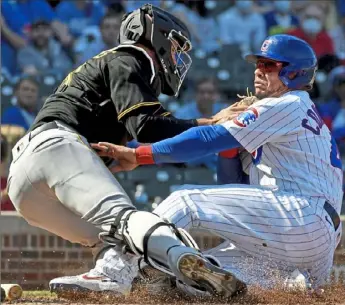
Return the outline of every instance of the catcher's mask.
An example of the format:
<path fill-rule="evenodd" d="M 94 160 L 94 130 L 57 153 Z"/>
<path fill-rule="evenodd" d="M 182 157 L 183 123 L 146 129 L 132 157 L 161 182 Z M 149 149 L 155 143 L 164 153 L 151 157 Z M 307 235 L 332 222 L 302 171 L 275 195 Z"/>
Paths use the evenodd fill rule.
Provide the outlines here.
<path fill-rule="evenodd" d="M 187 27 L 177 18 L 171 14 L 161 9 L 150 4 L 146 4 L 140 8 L 128 14 L 124 15 L 121 26 L 119 36 L 119 43 L 122 45 L 131 45 L 136 43 L 140 43 L 153 49 L 159 61 L 161 68 L 160 74 L 162 79 L 162 93 L 170 96 L 174 95 L 177 96 L 180 88 L 192 62 L 191 58 L 187 53 L 193 48 L 190 39 L 190 34 Z"/>

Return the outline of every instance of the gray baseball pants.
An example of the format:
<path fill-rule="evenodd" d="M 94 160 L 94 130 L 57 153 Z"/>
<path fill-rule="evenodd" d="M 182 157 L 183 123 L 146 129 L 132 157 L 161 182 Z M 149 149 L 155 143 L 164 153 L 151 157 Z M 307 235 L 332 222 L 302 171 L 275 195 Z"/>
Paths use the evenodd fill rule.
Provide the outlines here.
<path fill-rule="evenodd" d="M 93 246 L 99 242 L 98 235 L 101 231 L 101 227 L 112 224 L 118 212 L 124 208 L 133 206 L 131 201 L 119 183 L 104 164 L 100 158 L 94 153 L 85 139 L 69 127 L 57 121 L 58 128 L 46 130 L 38 134 L 30 140 L 30 134 L 25 135 L 15 146 L 12 151 L 13 159 L 10 169 L 8 183 L 9 195 L 18 212 L 32 225 L 49 231 L 73 243 L 79 243 L 85 246 Z"/>

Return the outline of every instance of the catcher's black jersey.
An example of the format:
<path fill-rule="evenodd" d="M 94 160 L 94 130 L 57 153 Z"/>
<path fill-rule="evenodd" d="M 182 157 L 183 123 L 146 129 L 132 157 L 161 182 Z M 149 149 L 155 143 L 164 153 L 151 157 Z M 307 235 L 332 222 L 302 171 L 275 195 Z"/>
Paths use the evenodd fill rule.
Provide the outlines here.
<path fill-rule="evenodd" d="M 195 120 L 185 121 L 176 119 L 162 107 L 158 100 L 158 96 L 161 91 L 161 85 L 160 78 L 152 62 L 141 49 L 130 47 L 121 47 L 105 51 L 87 61 L 68 75 L 52 95 L 48 97 L 36 118 L 31 130 L 47 122 L 59 120 L 69 125 L 86 138 L 89 142 L 96 143 L 100 141 L 105 141 L 117 144 L 123 143 L 125 136 L 146 143 L 153 142 L 176 135 L 189 128 L 197 125 Z"/>

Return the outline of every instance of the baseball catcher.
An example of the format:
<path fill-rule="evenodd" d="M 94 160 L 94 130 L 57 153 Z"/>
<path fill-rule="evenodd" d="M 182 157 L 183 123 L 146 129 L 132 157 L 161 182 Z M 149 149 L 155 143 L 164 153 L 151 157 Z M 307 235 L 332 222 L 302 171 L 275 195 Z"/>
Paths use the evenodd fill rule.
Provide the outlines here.
<path fill-rule="evenodd" d="M 52 95 L 48 97 L 30 130 L 14 147 L 8 182 L 8 193 L 17 210 L 30 224 L 44 229 L 74 243 L 79 243 L 93 249 L 96 265 L 90 272 L 76 276 L 53 279 L 50 283 L 51 291 L 63 292 L 71 290 L 106 291 L 125 293 L 130 290 L 132 281 L 132 268 L 137 268 L 136 260 L 141 256 L 146 264 L 174 276 L 185 284 L 198 286 L 210 292 L 231 296 L 237 289 L 237 279 L 202 255 L 189 235 L 156 215 L 148 212 L 137 211 L 124 191 L 107 167 L 112 161 L 108 158 L 100 158 L 92 149 L 89 143 L 103 141 L 121 144 L 133 138 L 140 142 L 149 143 L 172 137 L 195 126 L 212 124 L 216 119 L 179 120 L 170 115 L 158 101 L 158 95 L 162 93 L 172 96 L 177 94 L 191 64 L 189 53 L 192 47 L 188 30 L 183 23 L 167 12 L 151 5 L 146 5 L 123 17 L 119 37 L 119 47 L 105 51 L 86 62 L 69 74 Z"/>

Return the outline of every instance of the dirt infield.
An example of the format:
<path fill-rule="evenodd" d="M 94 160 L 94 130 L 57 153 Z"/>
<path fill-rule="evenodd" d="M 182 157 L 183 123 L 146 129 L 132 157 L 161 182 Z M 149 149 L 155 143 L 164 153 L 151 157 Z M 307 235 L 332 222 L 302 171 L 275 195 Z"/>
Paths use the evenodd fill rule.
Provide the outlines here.
<path fill-rule="evenodd" d="M 95 304 L 111 305 L 150 304 L 167 304 L 179 305 L 186 304 L 200 304 L 204 305 L 209 304 L 254 305 L 296 305 L 300 304 L 307 305 L 345 305 L 345 285 L 333 285 L 324 288 L 324 292 L 321 294 L 317 293 L 311 294 L 300 292 L 274 291 L 265 291 L 258 289 L 250 288 L 246 294 L 230 300 L 219 299 L 215 298 L 211 299 L 193 299 L 184 297 L 173 291 L 158 295 L 154 295 L 138 290 L 125 297 L 123 296 L 119 297 L 110 295 L 100 294 L 84 295 L 76 294 L 66 295 L 62 298 L 48 292 L 26 292 L 20 300 L 7 302 L 9 304 L 52 304 L 74 304 L 78 305 Z"/>

